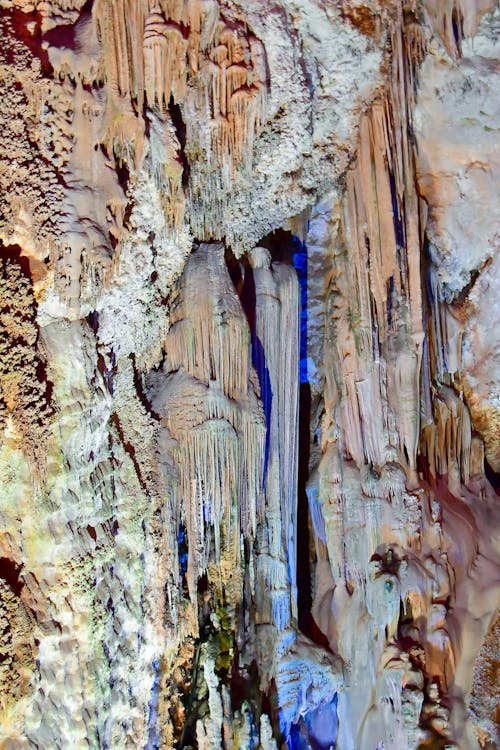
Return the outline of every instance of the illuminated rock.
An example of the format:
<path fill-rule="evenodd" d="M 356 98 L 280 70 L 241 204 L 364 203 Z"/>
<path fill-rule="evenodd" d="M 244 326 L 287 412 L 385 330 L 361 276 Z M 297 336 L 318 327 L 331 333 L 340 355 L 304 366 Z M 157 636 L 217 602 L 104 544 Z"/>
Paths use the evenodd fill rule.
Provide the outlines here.
<path fill-rule="evenodd" d="M 489 0 L 409 3 L 374 0 L 93 0 L 0 0 L 2 106 L 0 110 L 0 671 L 0 744 L 1 748 L 216 750 L 423 750 L 427 747 L 490 750 L 499 743 L 496 678 L 498 654 L 499 291 L 498 286 L 498 11 Z"/>

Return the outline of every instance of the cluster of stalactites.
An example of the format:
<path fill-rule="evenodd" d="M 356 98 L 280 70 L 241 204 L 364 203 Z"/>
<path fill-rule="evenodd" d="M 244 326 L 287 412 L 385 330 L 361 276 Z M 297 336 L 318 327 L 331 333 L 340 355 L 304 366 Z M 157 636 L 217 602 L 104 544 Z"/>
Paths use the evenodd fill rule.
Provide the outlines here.
<path fill-rule="evenodd" d="M 172 371 L 181 366 L 198 380 L 208 384 L 212 381 L 224 393 L 233 399 L 244 400 L 248 394 L 250 370 L 250 333 L 245 316 L 235 292 L 227 283 L 231 284 L 225 265 L 222 245 L 203 245 L 189 258 L 185 272 L 185 279 L 181 303 L 171 314 L 172 325 L 168 339 L 168 357 Z"/>
<path fill-rule="evenodd" d="M 264 427 L 256 398 L 248 398 L 242 402 L 231 400 L 215 385 L 209 386 L 192 377 L 182 367 L 168 377 L 162 401 L 163 422 L 176 442 L 176 462 L 179 467 L 179 481 L 177 495 L 177 515 L 185 519 L 189 540 L 188 581 L 190 593 L 196 592 L 196 583 L 213 559 L 217 561 L 230 550 L 235 563 L 239 560 L 239 534 L 250 540 L 255 536 L 259 499 L 262 488 L 262 470 L 264 454 Z"/>
<path fill-rule="evenodd" d="M 462 398 L 450 387 L 442 386 L 433 401 L 434 409 L 433 422 L 425 426 L 422 431 L 421 442 L 421 453 L 426 457 L 430 475 L 434 478 L 443 475 L 449 475 L 449 482 L 468 483 L 470 476 L 484 473 L 484 447 L 481 439 L 472 435 L 471 421 L 468 409 Z"/>
<path fill-rule="evenodd" d="M 408 60 L 408 56 L 421 49 L 422 41 L 418 28 L 409 27 L 404 33 L 394 31 L 392 39 L 392 67 L 387 90 L 361 118 L 357 159 L 347 176 L 343 212 L 343 239 L 351 271 L 346 273 L 341 286 L 348 285 L 345 301 L 349 331 L 340 346 L 342 372 L 339 379 L 344 389 L 342 405 L 345 449 L 359 464 L 368 463 L 381 466 L 396 449 L 402 464 L 414 475 L 416 468 L 419 428 L 419 373 L 423 335 L 420 270 L 421 234 L 419 224 L 419 205 L 415 185 L 412 147 L 408 137 L 409 121 L 408 91 L 413 96 L 415 60 Z"/>
<path fill-rule="evenodd" d="M 217 12 L 217 4 L 211 0 L 160 0 L 156 2 L 148 0 L 98 0 L 94 3 L 93 10 L 105 56 L 104 63 L 107 80 L 119 96 L 129 96 L 137 101 L 141 112 L 145 94 L 151 106 L 156 102 L 169 101 L 171 92 L 183 98 L 188 63 L 195 72 L 198 68 L 198 56 L 200 52 L 200 30 L 207 18 L 213 17 Z"/>
<path fill-rule="evenodd" d="M 205 85 L 200 91 L 199 107 L 203 107 L 204 88 L 209 92 L 211 116 L 210 122 L 211 144 L 210 152 L 218 164 L 223 164 L 228 154 L 236 164 L 242 162 L 251 151 L 254 133 L 259 132 L 264 114 L 266 86 L 266 68 L 264 48 L 255 37 L 245 35 L 219 21 L 215 41 L 201 72 Z"/>
<path fill-rule="evenodd" d="M 493 0 L 424 0 L 423 4 L 433 28 L 440 37 L 449 55 L 454 59 L 461 56 L 461 44 L 463 39 L 474 36 L 482 15 L 494 6 Z"/>
<path fill-rule="evenodd" d="M 468 483 L 471 476 L 484 473 L 484 443 L 478 436 L 474 436 L 469 409 L 464 399 L 462 374 L 463 312 L 459 303 L 449 302 L 435 266 L 431 265 L 427 275 L 428 298 L 430 312 L 423 352 L 421 387 L 422 402 L 421 407 L 423 426 L 420 442 L 420 452 L 426 458 L 428 474 L 431 480 L 447 474 L 449 490 L 460 494 L 460 483 Z"/>
<path fill-rule="evenodd" d="M 389 333 L 397 329 L 400 319 L 393 305 L 402 298 L 410 313 L 408 333 L 421 336 L 422 326 L 420 276 L 420 256 L 419 207 L 414 178 L 413 149 L 408 136 L 411 106 L 414 90 L 414 61 L 407 59 L 417 50 L 417 61 L 422 52 L 422 33 L 418 27 L 410 27 L 404 34 L 394 32 L 392 39 L 393 54 L 390 84 L 387 91 L 361 119 L 358 153 L 354 168 L 348 173 L 345 206 L 345 226 L 350 228 L 349 244 L 356 261 L 362 260 L 362 267 L 357 269 L 356 287 L 359 291 L 358 313 L 370 332 L 375 330 L 379 342 L 384 343 Z M 371 347 L 375 346 L 370 337 L 365 343 Z"/>
<path fill-rule="evenodd" d="M 206 122 L 210 140 L 206 145 L 209 159 L 217 165 L 239 163 L 251 153 L 254 135 L 259 131 L 264 114 L 266 96 L 266 65 L 264 48 L 258 39 L 241 23 L 223 21 L 215 0 L 99 0 L 93 7 L 104 50 L 105 73 L 112 90 L 118 97 L 129 97 L 137 102 L 138 111 L 142 112 L 144 99 L 151 109 L 167 110 L 172 96 L 176 103 L 184 103 L 199 121 Z"/>
<path fill-rule="evenodd" d="M 210 561 L 229 557 L 236 565 L 240 557 L 240 538 L 252 539 L 255 535 L 262 484 L 265 434 L 262 411 L 250 382 L 250 335 L 247 321 L 231 282 L 224 259 L 224 247 L 218 244 L 199 246 L 188 261 L 181 283 L 178 306 L 172 313 L 172 326 L 166 340 L 168 378 L 164 388 L 161 406 L 163 422 L 176 442 L 177 462 L 180 472 L 177 495 L 178 515 L 186 520 L 189 549 L 187 576 L 191 599 L 195 598 L 197 581 L 208 568 Z"/>

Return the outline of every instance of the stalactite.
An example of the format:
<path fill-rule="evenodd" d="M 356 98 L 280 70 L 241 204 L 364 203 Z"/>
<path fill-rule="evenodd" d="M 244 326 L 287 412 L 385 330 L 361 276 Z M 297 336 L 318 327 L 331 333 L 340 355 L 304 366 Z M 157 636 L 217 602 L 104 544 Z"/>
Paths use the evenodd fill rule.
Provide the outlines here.
<path fill-rule="evenodd" d="M 264 434 L 261 411 L 250 382 L 250 335 L 244 314 L 228 275 L 222 244 L 202 244 L 187 263 L 181 283 L 176 307 L 172 314 L 172 325 L 166 339 L 166 376 L 156 387 L 155 406 L 171 436 L 176 441 L 175 456 L 180 469 L 176 504 L 186 525 L 188 542 L 187 580 L 191 601 L 196 602 L 197 582 L 215 560 L 217 565 L 230 556 L 234 567 L 227 575 L 236 575 L 240 564 L 240 534 L 251 540 L 256 530 L 258 510 L 261 505 Z"/>
<path fill-rule="evenodd" d="M 273 620 L 280 630 L 289 622 L 288 611 L 296 618 L 296 555 L 297 533 L 296 527 L 298 447 L 297 442 L 298 411 L 300 291 L 295 271 L 281 264 L 271 264 L 269 251 L 257 246 L 250 255 L 256 292 L 256 316 L 254 350 L 261 386 L 261 396 L 266 413 L 268 436 L 266 442 L 266 490 L 265 511 L 268 525 L 267 540 L 263 540 L 264 547 L 261 552 L 269 562 L 262 563 L 262 574 L 268 584 L 268 565 L 280 572 L 272 585 L 262 585 L 262 591 L 278 589 L 280 594 L 271 594 Z M 285 606 L 281 599 L 286 591 L 290 602 Z M 286 583 L 280 577 L 288 568 L 288 579 Z"/>
<path fill-rule="evenodd" d="M 169 116 L 156 113 L 149 113 L 150 130 L 149 137 L 151 168 L 154 180 L 161 197 L 163 210 L 167 225 L 178 230 L 184 217 L 185 198 L 182 186 L 183 174 L 183 167 L 180 157 L 181 147 L 176 134 L 175 129 Z"/>
<path fill-rule="evenodd" d="M 472 444 L 471 423 L 469 412 L 466 405 L 451 388 L 442 386 L 434 399 L 434 422 L 422 429 L 422 453 L 428 460 L 430 473 L 434 477 L 450 474 L 450 481 L 456 490 L 457 475 L 460 483 L 468 484 L 471 473 Z M 482 462 L 480 458 L 473 461 L 475 470 L 480 468 Z"/>
<path fill-rule="evenodd" d="M 244 398 L 248 392 L 250 338 L 247 324 L 235 295 L 221 284 L 221 269 L 224 262 L 223 255 L 213 255 L 213 264 L 208 262 L 206 246 L 202 246 L 198 251 L 197 258 L 198 262 L 188 261 L 185 304 L 172 314 L 172 326 L 169 336 L 169 359 L 172 370 L 176 369 L 182 364 L 190 374 L 208 385 L 211 381 L 215 381 L 220 389 L 232 398 Z M 188 301 L 195 296 L 199 298 L 198 306 L 199 314 L 191 317 L 187 310 Z M 235 351 L 241 352 L 237 359 L 234 355 Z M 207 277 L 212 285 L 205 285 Z M 214 297 L 220 294 L 220 302 Z"/>
<path fill-rule="evenodd" d="M 209 135 L 208 158 L 213 161 L 213 169 L 222 169 L 228 163 L 238 165 L 251 157 L 254 134 L 259 131 L 265 115 L 266 97 L 265 53 L 259 41 L 241 24 L 226 25 L 216 3 L 211 0 L 180 0 L 174 3 L 161 2 L 152 7 L 144 0 L 138 2 L 99 0 L 92 8 L 104 51 L 103 65 L 112 95 L 118 100 L 123 97 L 136 101 L 138 112 L 142 112 L 144 98 L 149 108 L 167 109 L 171 95 L 177 103 L 183 103 L 189 109 L 194 108 L 197 117 L 207 121 Z"/>
<path fill-rule="evenodd" d="M 338 695 L 340 715 L 358 716 L 355 735 L 339 722 L 339 747 L 370 747 L 371 738 L 378 735 L 386 748 L 415 747 L 430 740 L 451 741 L 455 717 L 442 705 L 452 701 L 460 639 L 451 602 L 460 600 L 468 560 L 478 560 L 472 547 L 454 557 L 446 552 L 446 539 L 475 538 L 474 522 L 461 500 L 481 478 L 483 451 L 473 430 L 461 383 L 464 309 L 460 301 L 454 301 L 437 273 L 433 247 L 429 249 L 428 287 L 421 288 L 421 265 L 426 246 L 426 214 L 417 191 L 416 155 L 410 137 L 419 63 L 425 52 L 425 34 L 408 16 L 403 32 L 391 34 L 391 69 L 387 88 L 361 118 L 357 157 L 346 177 L 346 190 L 339 207 L 340 225 L 335 243 L 330 296 L 327 302 L 325 416 L 322 423 L 322 457 L 308 490 L 317 559 L 312 612 L 331 646 L 354 671 L 373 670 L 369 689 L 346 680 L 346 693 Z M 344 633 L 343 608 L 350 612 L 350 620 L 369 618 L 373 640 L 368 661 L 363 663 L 356 646 Z M 401 637 L 410 636 L 421 655 L 403 653 Z M 426 684 L 439 673 L 440 688 Z M 369 690 L 377 692 L 376 705 L 370 705 Z M 326 564 L 331 571 L 331 581 L 325 580 Z"/>
<path fill-rule="evenodd" d="M 441 38 L 450 56 L 455 59 L 461 56 L 461 44 L 463 40 L 474 36 L 482 16 L 494 6 L 491 0 L 473 0 L 469 3 L 462 0 L 445 0 L 441 2 L 437 0 L 424 0 L 423 5 L 436 32 Z"/>
<path fill-rule="evenodd" d="M 174 23 L 166 21 L 159 7 L 155 7 L 150 12 L 145 21 L 143 46 L 144 52 L 144 79 L 146 83 L 145 95 L 148 106 L 153 108 L 157 102 L 160 109 L 167 108 L 171 94 L 177 102 L 185 97 L 186 75 L 186 51 L 187 43 L 183 36 L 181 28 Z"/>
<path fill-rule="evenodd" d="M 362 118 L 360 126 L 360 146 L 356 163 L 347 176 L 346 195 L 343 210 L 347 254 L 354 268 L 351 293 L 346 301 L 350 322 L 350 330 L 341 346 L 344 374 L 338 378 L 344 382 L 344 444 L 357 463 L 367 461 L 381 467 L 390 451 L 398 450 L 400 462 L 406 464 L 414 482 L 419 432 L 419 374 L 423 336 L 419 259 L 420 242 L 412 147 L 408 138 L 408 119 L 413 93 L 412 71 L 418 59 L 408 64 L 408 46 L 396 32 L 391 39 L 393 51 L 391 83 L 385 96 L 378 100 Z M 407 31 L 413 51 L 421 46 L 419 29 Z"/>

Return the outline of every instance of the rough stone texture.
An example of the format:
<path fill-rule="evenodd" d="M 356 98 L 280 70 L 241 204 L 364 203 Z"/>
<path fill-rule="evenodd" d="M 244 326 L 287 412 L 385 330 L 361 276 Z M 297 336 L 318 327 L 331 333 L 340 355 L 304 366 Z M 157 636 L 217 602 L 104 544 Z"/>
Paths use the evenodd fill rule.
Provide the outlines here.
<path fill-rule="evenodd" d="M 499 13 L 488 0 L 244 0 L 0 0 L 0 186 L 0 679 L 0 748 L 32 748 L 338 750 L 490 749 L 498 747 L 498 610 L 500 422 L 499 361 Z"/>
<path fill-rule="evenodd" d="M 420 192 L 428 207 L 427 233 L 433 289 L 437 302 L 448 302 L 445 315 L 450 315 L 451 345 L 444 343 L 445 350 L 452 347 L 456 352 L 445 354 L 439 367 L 452 376 L 459 371 L 465 396 L 475 428 L 484 440 L 487 459 L 496 472 L 500 467 L 500 396 L 497 376 L 500 347 L 498 336 L 500 313 L 495 281 L 498 277 L 500 211 L 499 207 L 500 152 L 498 144 L 499 98 L 496 94 L 500 84 L 498 68 L 500 18 L 497 12 L 484 17 L 473 38 L 462 42 L 460 64 L 454 64 L 436 44 L 429 47 L 429 53 L 421 70 L 418 102 L 415 113 L 416 134 L 418 145 L 418 183 Z"/>

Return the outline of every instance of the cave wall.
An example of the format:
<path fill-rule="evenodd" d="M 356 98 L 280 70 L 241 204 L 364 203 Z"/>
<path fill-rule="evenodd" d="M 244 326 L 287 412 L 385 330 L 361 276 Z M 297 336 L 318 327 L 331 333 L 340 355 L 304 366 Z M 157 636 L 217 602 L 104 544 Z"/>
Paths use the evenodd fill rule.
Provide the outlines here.
<path fill-rule="evenodd" d="M 500 435 L 499 346 L 499 9 L 490 0 L 278 0 L 0 0 L 1 49 L 0 224 L 0 748 L 21 748 L 344 750 L 490 749 L 498 747 L 498 571 Z"/>

